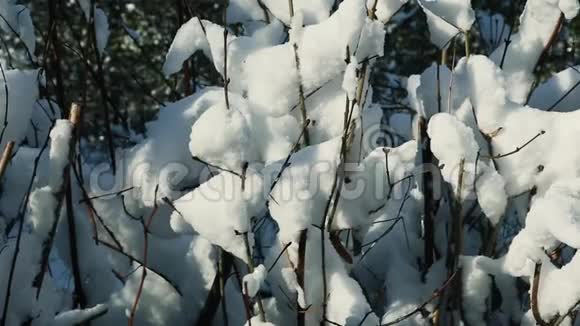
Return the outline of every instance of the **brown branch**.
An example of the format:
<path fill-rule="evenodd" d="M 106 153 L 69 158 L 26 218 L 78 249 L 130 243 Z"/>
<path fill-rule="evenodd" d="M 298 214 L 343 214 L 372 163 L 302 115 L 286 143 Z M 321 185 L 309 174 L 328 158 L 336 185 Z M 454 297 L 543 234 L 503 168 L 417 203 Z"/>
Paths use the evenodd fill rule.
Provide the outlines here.
<path fill-rule="evenodd" d="M 0 72 L 1 72 L 4 83 L 5 106 L 4 109 L 5 109 L 4 114 L 4 118 L 2 130 L 0 133 L 0 142 L 2 142 L 5 133 L 8 126 L 8 122 L 9 102 L 9 95 L 8 82 L 6 78 L 5 71 L 3 66 L 0 62 Z"/>
<path fill-rule="evenodd" d="M 102 245 L 124 256 L 130 260 L 137 263 L 141 266 L 145 265 L 143 261 L 132 255 L 126 252 L 107 242 L 100 239 L 95 239 L 99 245 Z M 164 280 L 181 296 L 184 296 L 178 286 L 165 275 L 149 266 L 146 266 L 147 269 L 161 277 Z"/>
<path fill-rule="evenodd" d="M 538 295 L 540 281 L 541 275 L 541 271 L 542 263 L 536 263 L 535 265 L 532 285 L 531 298 L 530 297 L 531 302 L 530 303 L 533 316 L 537 324 L 541 326 L 548 326 L 549 324 L 545 322 L 542 318 L 539 310 Z"/>
<path fill-rule="evenodd" d="M 147 274 L 148 250 L 148 235 L 150 226 L 157 211 L 158 207 L 157 200 L 157 196 L 159 185 L 156 185 L 155 192 L 154 201 L 154 205 L 149 216 L 147 220 L 141 219 L 141 222 L 143 230 L 144 243 L 143 252 L 142 273 L 139 285 L 135 299 L 131 309 L 128 321 L 128 326 L 133 326 L 135 317 L 137 310 L 138 305 L 141 297 L 144 285 Z"/>
<path fill-rule="evenodd" d="M 12 157 L 12 153 L 14 146 L 15 143 L 13 141 L 9 141 L 6 145 L 0 159 L 0 179 L 2 179 L 6 170 L 7 166 L 10 161 Z"/>
<path fill-rule="evenodd" d="M 306 249 L 307 233 L 308 229 L 303 229 L 305 230 L 300 231 L 298 247 L 298 262 L 296 271 L 297 277 L 297 282 L 301 289 L 302 288 L 304 293 L 306 292 L 305 281 L 305 273 L 306 253 Z M 305 326 L 305 312 L 301 306 L 297 302 L 297 326 Z"/>

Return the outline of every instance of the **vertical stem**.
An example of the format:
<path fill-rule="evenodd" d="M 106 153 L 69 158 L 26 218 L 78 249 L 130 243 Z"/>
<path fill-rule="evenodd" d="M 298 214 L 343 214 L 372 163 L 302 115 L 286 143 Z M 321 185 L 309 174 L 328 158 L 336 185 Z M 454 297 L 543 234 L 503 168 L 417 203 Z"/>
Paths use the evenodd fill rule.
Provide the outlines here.
<path fill-rule="evenodd" d="M 69 176 L 69 184 L 66 189 L 65 199 L 68 230 L 69 245 L 71 261 L 71 267 L 74 281 L 73 308 L 81 307 L 81 309 L 85 308 L 87 303 L 83 288 L 80 268 L 78 246 L 76 231 L 76 225 L 75 221 L 73 201 L 72 200 L 71 179 Z M 80 125 L 80 111 L 78 106 L 73 106 L 70 112 L 71 117 L 70 118 L 74 126 Z M 75 146 L 78 135 L 78 128 L 74 128 L 71 140 L 72 147 Z M 71 151 L 71 160 L 70 165 L 74 167 L 74 151 Z"/>
<path fill-rule="evenodd" d="M 222 298 L 222 308 L 223 322 L 224 326 L 228 326 L 229 323 L 228 320 L 226 301 L 225 292 L 225 283 L 226 275 L 224 265 L 224 252 L 221 248 L 220 250 L 218 264 L 219 289 L 221 298 Z"/>
<path fill-rule="evenodd" d="M 288 0 L 289 10 L 290 17 L 291 19 L 294 15 L 294 7 L 293 0 Z"/>
<path fill-rule="evenodd" d="M 105 133 L 113 175 L 116 175 L 116 157 L 111 126 L 110 109 L 108 101 L 107 102 L 108 96 L 104 77 L 103 64 L 101 55 L 99 52 L 96 35 L 96 28 L 94 16 L 94 0 L 91 3 L 90 18 L 88 26 L 89 32 L 89 36 L 91 39 L 97 67 L 97 74 L 96 83 L 97 81 L 103 108 L 105 127 Z"/>
<path fill-rule="evenodd" d="M 227 52 L 228 47 L 227 40 L 228 34 L 226 14 L 228 2 L 228 0 L 225 0 L 224 8 L 223 12 L 224 28 L 223 36 L 224 56 L 224 92 L 226 107 L 229 111 L 230 107 L 229 96 L 229 83 L 230 81 L 228 75 L 228 50 Z"/>
<path fill-rule="evenodd" d="M 433 215 L 434 211 L 433 184 L 433 174 L 427 170 L 422 173 L 422 179 L 423 205 L 424 247 L 424 262 L 423 275 L 425 276 L 427 272 L 434 262 L 434 224 Z M 430 148 L 430 139 L 427 133 L 427 124 L 424 117 L 419 118 L 420 141 L 422 162 L 423 166 L 431 166 L 433 163 L 433 155 Z"/>
<path fill-rule="evenodd" d="M 184 73 L 183 78 L 183 85 L 184 93 L 187 97 L 192 94 L 192 75 L 190 69 L 189 60 L 185 60 L 183 64 L 183 69 Z M 178 28 L 184 24 L 184 18 L 183 5 L 182 0 L 176 0 L 176 6 L 177 16 Z"/>
<path fill-rule="evenodd" d="M 307 229 L 305 229 L 300 232 L 299 238 L 298 249 L 297 281 L 298 285 L 303 289 L 304 293 L 306 292 L 305 283 L 305 269 L 306 257 L 305 253 L 306 249 L 307 233 Z M 300 307 L 297 303 L 297 326 L 305 326 L 305 311 L 302 309 L 307 307 Z"/>
<path fill-rule="evenodd" d="M 248 267 L 249 273 L 253 273 L 254 271 L 254 267 L 249 240 L 248 234 L 246 231 L 243 235 L 245 248 L 248 261 Z M 260 294 L 258 293 L 256 296 L 257 301 L 258 305 L 259 314 L 261 322 L 266 322 L 265 314 Z"/>
<path fill-rule="evenodd" d="M 295 62 L 298 78 L 299 101 L 298 105 L 301 113 L 302 121 L 304 128 L 304 142 L 305 146 L 310 146 L 310 140 L 309 133 L 307 129 L 308 120 L 305 102 L 305 97 L 300 68 L 300 62 L 298 50 L 298 44 L 294 42 L 293 47 Z M 292 19 L 294 16 L 294 7 L 293 0 L 288 0 L 290 17 Z"/>
<path fill-rule="evenodd" d="M 61 47 L 59 37 L 58 24 L 58 20 L 56 14 L 59 10 L 59 8 L 57 8 L 59 0 L 48 0 L 49 20 L 49 24 L 50 42 L 52 46 L 52 57 L 53 61 L 52 65 L 54 69 L 56 80 L 56 96 L 58 104 L 62 109 L 62 110 L 66 110 L 65 96 L 64 89 L 62 74 L 62 69 L 60 57 L 61 55 Z"/>
<path fill-rule="evenodd" d="M 542 263 L 536 263 L 535 266 L 532 285 L 531 297 L 530 299 L 531 303 L 530 303 L 533 316 L 538 326 L 545 326 L 549 325 L 542 318 L 539 309 L 538 296 L 540 279 L 541 277 L 541 271 Z"/>
<path fill-rule="evenodd" d="M 470 55 L 470 32 L 468 31 L 466 31 L 464 35 L 465 35 L 465 50 L 466 58 L 469 59 Z"/>
<path fill-rule="evenodd" d="M 306 146 L 310 146 L 310 140 L 309 133 L 307 127 L 307 123 L 308 119 L 306 110 L 304 90 L 302 80 L 300 69 L 300 61 L 298 51 L 298 46 L 295 42 L 293 45 L 294 54 L 299 83 L 299 106 L 303 124 L 304 128 L 304 142 Z"/>

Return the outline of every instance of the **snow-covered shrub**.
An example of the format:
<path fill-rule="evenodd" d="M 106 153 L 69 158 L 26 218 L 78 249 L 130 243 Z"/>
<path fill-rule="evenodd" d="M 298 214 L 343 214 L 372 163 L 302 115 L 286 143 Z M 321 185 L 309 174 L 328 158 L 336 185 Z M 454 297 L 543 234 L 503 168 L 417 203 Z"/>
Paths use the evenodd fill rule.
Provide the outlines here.
<path fill-rule="evenodd" d="M 489 51 L 488 56 L 469 53 L 469 32 L 478 15 L 467 0 L 419 0 L 410 4 L 425 12 L 432 42 L 444 53 L 463 38 L 467 56 L 431 65 L 422 74 L 407 77 L 408 103 L 415 113 L 412 136 L 396 147 L 383 147 L 374 141 L 384 135 L 383 112 L 372 100 L 371 69 L 384 52 L 385 25 L 407 1 L 399 0 L 261 0 L 231 0 L 224 15 L 227 26 L 194 17 L 180 27 L 168 51 L 163 71 L 167 76 L 179 73 L 184 63 L 198 50 L 208 57 L 223 80 L 222 86 L 210 87 L 162 107 L 135 146 L 117 150 L 112 166 L 86 159 L 79 133 L 79 107 L 73 104 L 68 119 L 59 119 L 61 109 L 52 98 L 39 98 L 46 83 L 42 70 L 2 70 L 4 91 L 0 93 L 0 118 L 4 123 L 0 144 L 17 143 L 9 165 L 3 170 L 0 223 L 0 325 L 192 325 L 452 325 L 571 324 L 580 301 L 579 266 L 576 249 L 580 247 L 580 155 L 574 141 L 580 134 L 576 109 L 577 68 L 565 70 L 532 91 L 534 69 L 565 19 L 573 19 L 580 7 L 576 0 L 528 0 L 517 30 L 502 33 L 503 43 L 492 42 L 489 34 L 480 34 Z M 20 35 L 34 64 L 34 32 L 27 9 L 6 0 L 0 10 L 7 18 L 0 27 Z M 94 28 L 94 49 L 98 58 L 105 52 L 109 30 L 106 13 L 89 1 L 79 1 L 84 17 Z"/>

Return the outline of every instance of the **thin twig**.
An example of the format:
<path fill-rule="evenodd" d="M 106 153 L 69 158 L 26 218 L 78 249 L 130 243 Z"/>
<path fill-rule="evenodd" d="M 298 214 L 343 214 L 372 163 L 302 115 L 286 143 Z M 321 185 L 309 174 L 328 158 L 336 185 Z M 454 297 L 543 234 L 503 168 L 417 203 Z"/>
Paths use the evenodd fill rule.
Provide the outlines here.
<path fill-rule="evenodd" d="M 491 157 L 491 159 L 498 159 L 506 157 L 514 154 L 517 153 L 523 149 L 535 140 L 542 135 L 544 135 L 546 132 L 543 130 L 542 130 L 532 138 L 522 145 L 517 147 L 514 150 L 504 154 L 499 154 Z"/>

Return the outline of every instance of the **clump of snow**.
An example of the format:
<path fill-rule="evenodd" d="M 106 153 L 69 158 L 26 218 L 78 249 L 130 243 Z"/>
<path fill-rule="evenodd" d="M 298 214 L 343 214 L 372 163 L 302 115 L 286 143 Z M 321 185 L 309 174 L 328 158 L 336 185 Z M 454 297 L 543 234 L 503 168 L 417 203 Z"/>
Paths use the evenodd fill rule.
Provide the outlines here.
<path fill-rule="evenodd" d="M 256 267 L 253 272 L 244 276 L 242 281 L 244 285 L 244 292 L 248 292 L 245 294 L 251 297 L 257 296 L 256 295 L 266 279 L 267 273 L 265 266 L 261 264 Z"/>
<path fill-rule="evenodd" d="M 51 142 L 49 155 L 50 163 L 50 174 L 49 184 L 56 192 L 59 188 L 63 181 L 63 172 L 65 167 L 69 161 L 69 155 L 74 127 L 69 120 L 58 119 L 50 133 Z"/>
<path fill-rule="evenodd" d="M 201 159 L 211 164 L 224 168 L 240 172 L 244 164 L 257 161 L 257 154 L 250 135 L 250 129 L 246 120 L 242 113 L 234 108 L 228 108 L 224 106 L 215 106 L 207 110 L 195 123 L 192 128 L 189 146 L 192 155 Z M 216 130 L 221 130 L 221 137 L 217 138 L 214 136 Z"/>
<path fill-rule="evenodd" d="M 384 24 L 388 22 L 394 14 L 398 12 L 403 5 L 409 1 L 407 0 L 367 0 L 367 7 L 370 10 L 377 9 L 374 13 L 379 20 Z"/>
<path fill-rule="evenodd" d="M 94 24 L 97 48 L 100 54 L 103 55 L 105 49 L 110 35 L 109 25 L 107 16 L 103 10 L 99 8 L 94 8 Z"/>
<path fill-rule="evenodd" d="M 350 62 L 347 66 L 345 71 L 344 76 L 342 87 L 345 92 L 346 92 L 349 99 L 352 100 L 356 99 L 356 94 L 358 83 L 357 73 L 358 65 L 357 59 L 354 56 L 350 58 Z"/>
<path fill-rule="evenodd" d="M 189 58 L 194 53 L 199 50 L 204 51 L 205 55 L 211 58 L 211 54 L 208 42 L 205 36 L 204 29 L 205 22 L 202 22 L 199 18 L 192 18 L 178 29 L 170 48 L 167 53 L 165 62 L 163 67 L 163 71 L 166 76 L 173 74 L 181 70 L 183 62 Z"/>
<path fill-rule="evenodd" d="M 505 181 L 501 175 L 496 171 L 492 169 L 488 169 L 475 181 L 476 183 L 477 199 L 480 206 L 487 217 L 494 226 L 498 224 L 507 206 L 508 196 L 505 190 Z"/>
<path fill-rule="evenodd" d="M 309 25 L 321 22 L 328 18 L 329 15 L 334 2 L 333 0 L 293 0 L 294 13 L 302 12 L 304 19 L 304 23 Z M 264 4 L 274 16 L 283 22 L 284 24 L 289 25 L 291 20 L 290 14 L 289 1 L 267 0 L 261 0 Z"/>
<path fill-rule="evenodd" d="M 289 43 L 259 50 L 249 55 L 244 65 L 244 69 L 248 90 L 248 98 L 262 108 L 267 110 L 267 114 L 278 116 L 288 113 L 298 104 L 298 85 L 301 80 L 306 96 L 342 73 L 347 68 L 344 60 L 347 47 L 354 51 L 357 47 L 361 33 L 366 21 L 366 10 L 363 2 L 355 0 L 343 1 L 338 10 L 328 19 L 318 24 L 304 27 L 301 37 L 297 41 L 300 79 L 296 67 L 296 62 L 294 54 L 293 45 Z M 331 38 L 327 37 L 330 30 L 335 37 Z"/>
<path fill-rule="evenodd" d="M 465 256 L 461 257 L 462 287 L 462 305 L 469 308 L 465 310 L 465 317 L 468 322 L 473 325 L 485 325 L 485 313 L 487 310 L 487 300 L 491 293 L 491 278 L 486 271 L 482 270 L 478 265 L 476 260 L 472 257 Z"/>
<path fill-rule="evenodd" d="M 239 176 L 228 172 L 223 172 L 213 177 L 190 193 L 186 194 L 174 202 L 175 211 L 171 217 L 173 226 L 183 226 L 184 222 L 190 224 L 193 229 L 209 241 L 223 248 L 242 260 L 247 261 L 247 257 L 244 245 L 244 238 L 242 234 L 250 231 L 250 221 L 252 217 L 257 216 L 264 207 L 265 201 L 263 193 L 264 187 L 261 175 L 249 169 L 243 179 Z"/>
<path fill-rule="evenodd" d="M 466 165 L 474 164 L 478 153 L 479 147 L 474 137 L 473 130 L 465 125 L 454 116 L 446 113 L 440 113 L 433 116 L 430 120 L 427 131 L 431 140 L 431 148 L 433 153 L 444 166 L 441 171 L 446 181 L 455 179 L 457 175 L 465 173 Z M 458 189 L 459 185 L 454 183 L 454 189 Z M 463 160 L 463 165 L 460 164 Z"/>
<path fill-rule="evenodd" d="M 53 192 L 54 190 L 49 187 L 44 187 L 34 191 L 31 195 L 29 206 L 31 210 L 30 221 L 37 234 L 44 235 L 48 234 L 51 229 L 54 217 L 54 213 L 56 205 L 56 200 Z"/>
<path fill-rule="evenodd" d="M 60 313 L 56 316 L 54 320 L 53 326 L 69 326 L 76 325 L 80 323 L 84 322 L 96 316 L 106 313 L 108 308 L 106 304 L 100 304 L 93 307 L 85 309 L 80 309 L 72 310 Z"/>
<path fill-rule="evenodd" d="M 226 19 L 228 23 L 235 23 L 242 22 L 266 20 L 267 11 L 260 7 L 259 1 L 249 0 L 232 0 L 228 2 L 227 13 Z"/>
<path fill-rule="evenodd" d="M 441 49 L 447 47 L 451 39 L 460 33 L 468 32 L 475 20 L 475 14 L 471 6 L 470 1 L 460 0 L 439 0 L 435 1 L 423 0 L 418 0 L 426 15 L 430 33 L 431 42 Z"/>
<path fill-rule="evenodd" d="M 561 14 L 564 13 L 567 19 L 575 17 L 578 10 L 578 0 L 570 0 L 553 1 L 547 0 L 531 0 L 526 2 L 526 6 L 520 20 L 518 33 L 513 34 L 507 52 L 505 43 L 501 45 L 491 54 L 490 58 L 498 65 L 503 61 L 503 69 L 510 87 L 508 91 L 510 100 L 520 104 L 524 104 L 534 80 L 533 71 L 540 57 L 559 27 Z"/>

